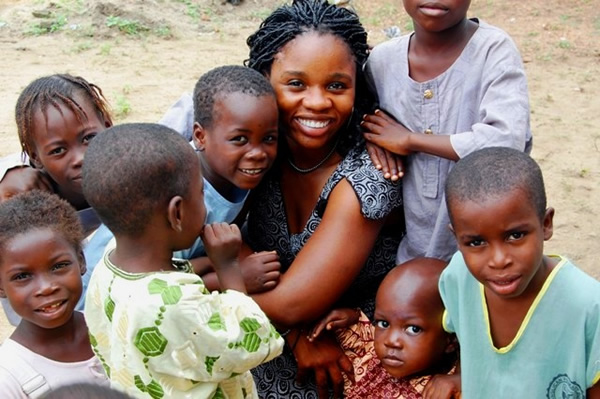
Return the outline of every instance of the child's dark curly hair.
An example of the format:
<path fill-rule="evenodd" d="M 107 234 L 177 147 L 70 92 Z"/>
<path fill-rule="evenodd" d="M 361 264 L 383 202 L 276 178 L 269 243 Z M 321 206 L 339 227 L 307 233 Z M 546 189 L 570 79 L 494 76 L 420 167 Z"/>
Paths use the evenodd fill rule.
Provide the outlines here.
<path fill-rule="evenodd" d="M 83 231 L 75 209 L 67 202 L 56 195 L 48 192 L 37 190 L 33 190 L 15 196 L 4 202 L 0 203 L 0 258 L 6 243 L 16 236 L 37 229 L 50 229 L 62 235 L 79 255 L 82 250 Z"/>
<path fill-rule="evenodd" d="M 23 153 L 29 155 L 35 147 L 34 139 L 32 134 L 33 128 L 33 120 L 35 112 L 39 109 L 45 116 L 49 106 L 53 106 L 60 111 L 60 104 L 68 107 L 76 116 L 80 122 L 89 118 L 82 106 L 75 98 L 75 94 L 80 94 L 93 106 L 99 121 L 112 123 L 108 104 L 100 88 L 94 84 L 87 81 L 83 78 L 66 74 L 56 74 L 39 78 L 30 83 L 22 92 L 18 98 L 15 110 L 15 115 L 19 138 Z"/>

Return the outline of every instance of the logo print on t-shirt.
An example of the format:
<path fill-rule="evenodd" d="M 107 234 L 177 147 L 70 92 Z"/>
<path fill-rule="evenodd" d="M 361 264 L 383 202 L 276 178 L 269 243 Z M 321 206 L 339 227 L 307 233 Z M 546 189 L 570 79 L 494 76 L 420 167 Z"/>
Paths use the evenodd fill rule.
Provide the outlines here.
<path fill-rule="evenodd" d="M 560 374 L 554 377 L 547 390 L 547 399 L 585 399 L 585 394 L 583 390 L 578 383 L 573 381 L 565 374 Z"/>

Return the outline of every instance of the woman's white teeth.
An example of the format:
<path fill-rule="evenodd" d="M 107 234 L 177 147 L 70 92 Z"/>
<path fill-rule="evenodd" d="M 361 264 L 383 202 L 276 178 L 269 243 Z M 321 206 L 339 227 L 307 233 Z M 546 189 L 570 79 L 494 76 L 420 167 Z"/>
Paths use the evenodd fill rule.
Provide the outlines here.
<path fill-rule="evenodd" d="M 329 121 L 321 121 L 306 119 L 298 119 L 299 123 L 303 125 L 304 126 L 311 128 L 322 128 L 326 127 L 329 123 Z"/>

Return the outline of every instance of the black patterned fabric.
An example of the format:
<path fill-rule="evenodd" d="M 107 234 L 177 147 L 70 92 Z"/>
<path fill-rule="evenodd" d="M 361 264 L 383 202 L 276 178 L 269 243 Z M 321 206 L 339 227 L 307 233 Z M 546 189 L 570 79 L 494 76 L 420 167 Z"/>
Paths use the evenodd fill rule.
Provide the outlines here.
<path fill-rule="evenodd" d="M 370 219 L 381 219 L 386 217 L 393 209 L 402 206 L 401 185 L 384 179 L 381 172 L 375 169 L 365 149 L 354 149 L 349 152 L 329 178 L 303 231 L 298 234 L 289 234 L 278 173 L 276 169 L 261 184 L 252 195 L 248 220 L 248 242 L 254 251 L 275 250 L 279 253 L 283 273 L 287 270 L 296 256 L 319 225 L 331 192 L 342 179 L 346 179 L 353 188 L 360 202 L 362 215 Z M 336 306 L 351 307 L 360 307 L 371 319 L 373 315 L 376 290 L 385 275 L 395 264 L 395 258 L 398 245 L 404 232 L 402 227 L 395 229 L 383 229 L 365 265 L 345 295 L 341 298 Z M 268 399 L 289 398 L 318 398 L 313 382 L 304 385 L 295 384 L 295 379 L 297 367 L 292 353 L 287 348 L 281 356 L 253 370 L 260 398 Z"/>

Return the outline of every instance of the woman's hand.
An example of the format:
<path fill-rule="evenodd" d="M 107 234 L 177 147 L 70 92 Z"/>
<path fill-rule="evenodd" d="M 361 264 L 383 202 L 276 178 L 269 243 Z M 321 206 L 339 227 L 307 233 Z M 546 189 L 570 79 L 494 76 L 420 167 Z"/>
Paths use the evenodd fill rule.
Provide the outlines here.
<path fill-rule="evenodd" d="M 385 178 L 394 181 L 396 181 L 403 177 L 404 173 L 404 166 L 401 157 L 382 148 L 373 143 L 367 141 L 366 146 L 367 151 L 376 169 L 381 170 Z"/>
<path fill-rule="evenodd" d="M 408 155 L 413 152 L 410 146 L 410 138 L 414 134 L 401 124 L 397 122 L 390 116 L 378 109 L 372 114 L 364 116 L 360 126 L 365 130 L 364 135 L 366 140 L 378 146 L 395 154 L 402 155 Z"/>
<path fill-rule="evenodd" d="M 316 339 L 311 342 L 300 329 L 296 331 L 299 336 L 291 337 L 289 342 L 294 339 L 293 351 L 298 365 L 298 370 L 297 379 L 300 383 L 306 380 L 310 373 L 314 371 L 315 380 L 320 398 L 329 398 L 329 386 L 333 388 L 335 398 L 343 398 L 344 379 L 342 373 L 345 373 L 348 378 L 353 381 L 354 377 L 353 367 L 350 359 L 346 356 L 333 336 L 327 333 L 322 334 Z"/>
<path fill-rule="evenodd" d="M 425 387 L 422 395 L 424 399 L 460 399 L 461 395 L 461 384 L 460 373 L 456 373 L 451 375 L 443 375 L 439 374 L 432 377 Z"/>

